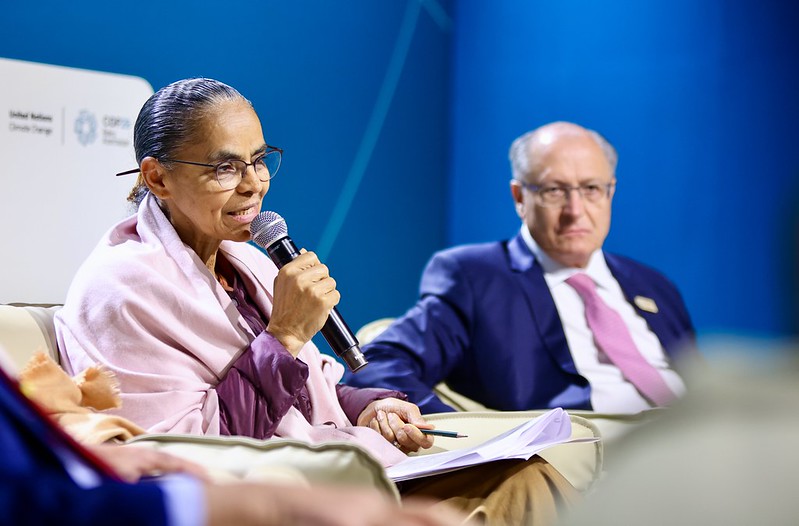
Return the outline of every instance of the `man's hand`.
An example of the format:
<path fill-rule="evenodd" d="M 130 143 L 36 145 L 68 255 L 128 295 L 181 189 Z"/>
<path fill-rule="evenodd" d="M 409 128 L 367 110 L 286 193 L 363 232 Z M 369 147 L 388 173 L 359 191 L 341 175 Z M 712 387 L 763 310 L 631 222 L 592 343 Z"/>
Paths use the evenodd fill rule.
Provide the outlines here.
<path fill-rule="evenodd" d="M 171 473 L 185 473 L 190 474 L 202 480 L 209 480 L 206 470 L 200 465 L 176 456 L 145 447 L 130 445 L 108 445 L 85 446 L 112 468 L 124 480 L 128 482 L 135 482 L 145 476 L 153 476 Z"/>
<path fill-rule="evenodd" d="M 373 489 L 314 486 L 310 488 L 285 485 L 274 485 L 243 483 L 207 487 L 209 525 L 266 526 L 300 525 L 309 526 L 459 526 L 464 524 L 465 517 L 445 505 L 406 498 L 401 505 Z"/>

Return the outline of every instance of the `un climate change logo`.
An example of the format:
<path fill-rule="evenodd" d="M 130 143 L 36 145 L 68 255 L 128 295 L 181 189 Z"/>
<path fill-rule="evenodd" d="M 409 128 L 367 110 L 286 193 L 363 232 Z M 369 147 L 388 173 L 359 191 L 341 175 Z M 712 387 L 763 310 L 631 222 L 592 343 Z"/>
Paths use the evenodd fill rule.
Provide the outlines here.
<path fill-rule="evenodd" d="M 79 142 L 84 146 L 85 146 L 95 141 L 97 133 L 97 122 L 94 114 L 86 110 L 82 110 L 76 119 L 74 125 L 74 131 Z"/>

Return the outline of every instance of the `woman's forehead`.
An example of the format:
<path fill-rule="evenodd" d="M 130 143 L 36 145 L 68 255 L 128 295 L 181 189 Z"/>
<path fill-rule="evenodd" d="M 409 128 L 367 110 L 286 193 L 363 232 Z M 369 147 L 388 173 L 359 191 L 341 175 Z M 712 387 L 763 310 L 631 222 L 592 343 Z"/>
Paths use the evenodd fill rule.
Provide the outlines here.
<path fill-rule="evenodd" d="M 185 149 L 203 149 L 208 156 L 220 151 L 235 152 L 240 155 L 249 154 L 261 147 L 264 142 L 263 134 L 260 121 L 251 106 L 243 101 L 224 101 L 216 104 L 206 111 L 193 132 L 193 136 L 187 142 Z"/>

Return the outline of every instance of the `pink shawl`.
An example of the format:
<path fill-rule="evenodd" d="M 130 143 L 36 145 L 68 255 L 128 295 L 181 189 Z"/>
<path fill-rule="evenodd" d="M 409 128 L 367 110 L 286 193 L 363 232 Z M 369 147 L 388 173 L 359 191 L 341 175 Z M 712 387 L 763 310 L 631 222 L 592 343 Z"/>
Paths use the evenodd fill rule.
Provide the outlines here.
<path fill-rule="evenodd" d="M 146 197 L 137 214 L 119 223 L 106 234 L 76 274 L 63 307 L 56 316 L 56 332 L 63 365 L 71 375 L 99 362 L 114 373 L 120 382 L 122 407 L 115 412 L 154 433 L 219 434 L 219 405 L 215 387 L 235 359 L 248 348 L 255 336 L 219 283 L 192 249 L 183 243 L 151 194 Z M 335 389 L 343 374 L 343 366 L 308 342 L 298 355 L 309 367 L 307 386 L 313 411 L 310 424 L 293 406 L 278 425 L 276 435 L 315 443 L 323 441 L 357 441 L 388 467 L 406 457 L 377 433 L 368 428 L 351 425 L 338 402 Z M 271 313 L 273 283 L 278 270 L 268 257 L 249 244 L 224 241 L 220 249 L 241 275 L 252 299 L 268 317 Z"/>

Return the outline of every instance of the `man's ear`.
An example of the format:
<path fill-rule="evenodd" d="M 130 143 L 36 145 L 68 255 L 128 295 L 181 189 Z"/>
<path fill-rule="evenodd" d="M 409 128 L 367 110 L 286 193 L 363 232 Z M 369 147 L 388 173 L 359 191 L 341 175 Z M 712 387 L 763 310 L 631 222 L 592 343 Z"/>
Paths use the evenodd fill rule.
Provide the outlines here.
<path fill-rule="evenodd" d="M 520 218 L 523 218 L 524 214 L 523 189 L 522 185 L 516 180 L 510 180 L 510 189 L 512 197 L 514 201 L 515 207 L 517 214 Z"/>
<path fill-rule="evenodd" d="M 155 158 L 148 156 L 141 161 L 140 168 L 142 178 L 149 189 L 158 199 L 163 199 L 169 196 L 169 192 L 164 183 L 166 172 L 164 168 Z"/>

